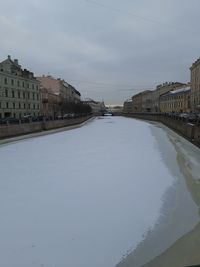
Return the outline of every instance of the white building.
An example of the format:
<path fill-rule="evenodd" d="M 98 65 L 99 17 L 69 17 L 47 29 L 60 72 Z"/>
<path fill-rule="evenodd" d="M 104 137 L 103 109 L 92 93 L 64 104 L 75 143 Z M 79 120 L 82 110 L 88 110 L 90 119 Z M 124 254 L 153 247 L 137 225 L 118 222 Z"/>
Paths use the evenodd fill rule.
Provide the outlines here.
<path fill-rule="evenodd" d="M 22 69 L 18 63 L 17 59 L 12 60 L 9 55 L 8 58 L 0 63 L 0 118 L 5 118 L 9 117 L 20 118 L 26 115 L 38 116 L 40 113 L 41 103 L 41 99 L 39 87 L 40 83 L 34 76 L 34 74 L 26 69 Z"/>

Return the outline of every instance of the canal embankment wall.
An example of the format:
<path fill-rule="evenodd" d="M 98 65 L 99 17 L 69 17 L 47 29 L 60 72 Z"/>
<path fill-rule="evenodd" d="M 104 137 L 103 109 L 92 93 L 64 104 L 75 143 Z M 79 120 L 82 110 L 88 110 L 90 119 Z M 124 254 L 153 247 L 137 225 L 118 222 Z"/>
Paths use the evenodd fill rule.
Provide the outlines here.
<path fill-rule="evenodd" d="M 0 126 L 0 139 L 10 138 L 12 137 L 29 134 L 56 129 L 62 128 L 70 126 L 82 124 L 84 122 L 90 119 L 93 116 L 84 116 L 84 117 L 69 119 L 63 120 L 45 121 L 37 122 L 16 124 L 4 125 Z"/>
<path fill-rule="evenodd" d="M 128 117 L 150 121 L 160 122 L 184 137 L 196 145 L 200 147 L 200 125 L 195 124 L 184 121 L 177 118 L 168 117 L 163 115 L 157 114 L 159 115 L 153 114 L 146 114 L 140 113 L 142 114 L 136 113 L 138 114 L 123 114 L 123 116 Z"/>

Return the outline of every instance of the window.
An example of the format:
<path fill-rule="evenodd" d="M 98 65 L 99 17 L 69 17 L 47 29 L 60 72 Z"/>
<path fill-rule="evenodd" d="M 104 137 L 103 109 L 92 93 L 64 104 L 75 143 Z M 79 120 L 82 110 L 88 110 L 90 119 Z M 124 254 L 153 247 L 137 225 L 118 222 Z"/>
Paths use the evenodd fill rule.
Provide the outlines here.
<path fill-rule="evenodd" d="M 12 96 L 14 99 L 15 95 L 13 89 L 12 92 Z"/>
<path fill-rule="evenodd" d="M 19 87 L 20 86 L 20 82 L 18 80 L 17 82 L 17 86 Z"/>
<path fill-rule="evenodd" d="M 20 98 L 20 91 L 18 91 L 18 98 Z"/>
<path fill-rule="evenodd" d="M 24 81 L 22 84 L 23 88 L 24 86 Z"/>
<path fill-rule="evenodd" d="M 10 103 L 6 102 L 6 108 L 9 108 L 9 104 Z"/>
<path fill-rule="evenodd" d="M 7 78 L 4 78 L 4 84 L 7 84 L 8 82 Z"/>
<path fill-rule="evenodd" d="M 34 89 L 34 84 L 32 84 L 32 89 Z"/>
<path fill-rule="evenodd" d="M 11 79 L 11 85 L 14 85 L 14 81 L 15 80 Z"/>
<path fill-rule="evenodd" d="M 8 90 L 6 88 L 5 93 L 5 97 L 8 97 Z"/>
<path fill-rule="evenodd" d="M 13 102 L 13 108 L 15 108 L 15 102 Z"/>
<path fill-rule="evenodd" d="M 23 92 L 23 99 L 25 99 L 25 92 Z"/>

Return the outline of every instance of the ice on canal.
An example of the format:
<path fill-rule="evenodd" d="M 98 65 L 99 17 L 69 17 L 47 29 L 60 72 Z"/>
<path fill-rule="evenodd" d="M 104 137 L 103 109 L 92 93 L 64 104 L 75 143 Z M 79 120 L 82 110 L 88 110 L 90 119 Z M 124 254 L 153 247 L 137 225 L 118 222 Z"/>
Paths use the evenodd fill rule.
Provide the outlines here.
<path fill-rule="evenodd" d="M 166 193 L 182 175 L 176 162 L 177 153 L 172 143 L 163 129 L 148 123 L 131 119 L 116 117 L 99 117 L 80 128 L 0 146 L 0 266 L 7 267 L 47 266 L 52 267 L 114 267 L 128 253 L 136 248 L 150 230 L 154 228 L 160 218 Z M 192 225 L 196 223 L 198 211 L 189 194 L 185 193 L 187 201 L 191 207 L 191 215 Z M 163 147 L 160 147 L 158 138 L 158 135 Z"/>

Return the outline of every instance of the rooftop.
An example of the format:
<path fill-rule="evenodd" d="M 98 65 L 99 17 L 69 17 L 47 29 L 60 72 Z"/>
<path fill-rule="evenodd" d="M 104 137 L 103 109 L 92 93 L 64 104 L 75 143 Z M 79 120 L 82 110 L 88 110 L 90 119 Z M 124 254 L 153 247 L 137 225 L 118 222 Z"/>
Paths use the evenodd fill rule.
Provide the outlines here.
<path fill-rule="evenodd" d="M 183 93 L 187 93 L 187 92 L 191 91 L 191 90 L 190 86 L 186 86 L 188 87 L 183 87 L 176 90 L 170 91 L 162 95 L 161 97 L 164 96 L 174 95 Z"/>

